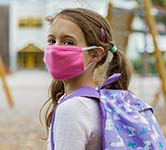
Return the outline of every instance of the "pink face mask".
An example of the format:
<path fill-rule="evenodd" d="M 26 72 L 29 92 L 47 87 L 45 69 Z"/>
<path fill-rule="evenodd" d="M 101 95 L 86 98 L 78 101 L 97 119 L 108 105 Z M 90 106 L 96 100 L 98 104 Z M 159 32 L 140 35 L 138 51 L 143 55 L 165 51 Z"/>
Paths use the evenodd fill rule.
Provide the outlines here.
<path fill-rule="evenodd" d="M 92 63 L 91 63 L 87 66 L 84 68 L 83 50 L 89 50 L 94 49 L 98 46 L 92 46 L 84 48 L 82 48 L 74 46 L 58 46 L 52 45 L 47 47 L 44 56 L 44 61 L 49 72 L 55 80 L 64 80 L 72 78 L 77 76 L 83 73 Z"/>

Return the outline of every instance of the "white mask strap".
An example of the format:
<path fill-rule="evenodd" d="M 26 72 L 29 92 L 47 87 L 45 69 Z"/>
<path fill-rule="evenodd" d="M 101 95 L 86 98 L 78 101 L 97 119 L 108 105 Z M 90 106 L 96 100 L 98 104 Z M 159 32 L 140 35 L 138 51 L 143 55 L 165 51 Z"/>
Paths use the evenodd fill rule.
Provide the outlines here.
<path fill-rule="evenodd" d="M 92 46 L 88 47 L 82 48 L 83 51 L 88 50 L 89 50 L 97 48 L 97 46 Z"/>
<path fill-rule="evenodd" d="M 93 63 L 94 62 L 90 62 L 87 66 L 86 65 L 84 69 L 87 70 Z"/>

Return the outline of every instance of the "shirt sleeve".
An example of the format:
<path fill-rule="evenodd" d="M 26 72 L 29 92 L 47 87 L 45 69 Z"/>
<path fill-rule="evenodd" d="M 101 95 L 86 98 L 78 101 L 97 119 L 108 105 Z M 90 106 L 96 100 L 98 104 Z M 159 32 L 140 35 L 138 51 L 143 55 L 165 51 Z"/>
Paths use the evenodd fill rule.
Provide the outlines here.
<path fill-rule="evenodd" d="M 80 101 L 79 100 L 80 97 L 74 97 L 62 103 L 57 109 L 55 120 L 54 129 L 54 134 L 55 150 L 85 150 L 88 143 L 90 139 L 91 133 L 91 123 L 90 116 L 88 110 L 88 108 Z"/>

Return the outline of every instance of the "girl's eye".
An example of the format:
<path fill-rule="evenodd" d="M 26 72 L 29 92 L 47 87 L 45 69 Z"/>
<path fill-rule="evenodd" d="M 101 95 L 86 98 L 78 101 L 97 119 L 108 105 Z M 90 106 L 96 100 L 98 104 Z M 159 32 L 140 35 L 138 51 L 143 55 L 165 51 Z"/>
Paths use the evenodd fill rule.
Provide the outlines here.
<path fill-rule="evenodd" d="M 54 40 L 48 40 L 48 45 L 52 45 L 56 43 L 56 41 Z"/>
<path fill-rule="evenodd" d="M 64 45 L 74 45 L 74 42 L 70 40 L 66 40 L 65 42 L 64 40 Z"/>

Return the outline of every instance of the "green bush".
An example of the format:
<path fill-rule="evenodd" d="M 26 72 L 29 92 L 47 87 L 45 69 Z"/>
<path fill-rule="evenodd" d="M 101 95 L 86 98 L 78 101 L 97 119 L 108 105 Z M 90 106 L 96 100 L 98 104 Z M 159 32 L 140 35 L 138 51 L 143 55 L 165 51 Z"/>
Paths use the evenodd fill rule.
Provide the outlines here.
<path fill-rule="evenodd" d="M 156 6 L 166 6 L 166 0 L 152 0 L 152 4 Z"/>
<path fill-rule="evenodd" d="M 142 63 L 142 59 L 140 55 L 138 55 L 138 57 L 134 59 L 131 59 L 131 63 L 133 67 L 135 73 L 141 73 L 142 69 L 141 71 Z"/>
<path fill-rule="evenodd" d="M 144 69 L 143 71 L 144 67 L 143 66 L 143 54 L 141 53 L 139 53 L 138 57 L 134 59 L 132 59 L 130 60 L 134 70 L 134 72 L 139 74 L 143 73 Z M 154 75 L 158 73 L 157 66 L 156 67 L 157 62 L 156 64 L 156 60 L 154 56 L 155 55 L 149 54 L 148 57 L 148 63 L 149 69 L 148 67 L 149 74 L 153 74 Z M 166 53 L 162 56 L 165 56 L 163 57 L 165 65 L 165 70 L 166 68 Z"/>

